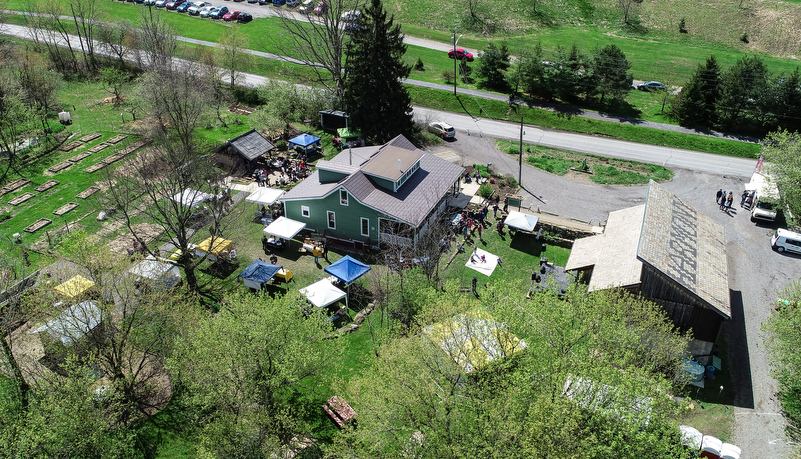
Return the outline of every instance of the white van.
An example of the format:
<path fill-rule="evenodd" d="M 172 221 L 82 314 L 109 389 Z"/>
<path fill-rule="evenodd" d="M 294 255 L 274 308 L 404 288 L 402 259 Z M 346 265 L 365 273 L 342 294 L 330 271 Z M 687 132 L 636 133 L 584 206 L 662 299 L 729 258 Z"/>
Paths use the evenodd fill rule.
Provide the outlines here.
<path fill-rule="evenodd" d="M 771 247 L 778 252 L 782 252 L 786 251 L 801 254 L 801 234 L 790 231 L 789 230 L 780 228 L 771 238 Z"/>

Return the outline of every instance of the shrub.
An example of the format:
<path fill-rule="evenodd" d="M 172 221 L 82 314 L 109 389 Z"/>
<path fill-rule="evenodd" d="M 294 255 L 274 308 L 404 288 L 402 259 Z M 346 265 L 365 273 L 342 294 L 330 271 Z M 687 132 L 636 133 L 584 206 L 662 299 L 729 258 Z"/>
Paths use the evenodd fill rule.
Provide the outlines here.
<path fill-rule="evenodd" d="M 0 222 L 3 222 L 11 218 L 12 216 L 10 212 L 11 211 L 4 211 L 0 212 Z"/>
<path fill-rule="evenodd" d="M 685 18 L 681 18 L 680 22 L 679 23 L 679 32 L 685 34 L 683 33 L 687 33 L 686 27 L 686 23 Z"/>
<path fill-rule="evenodd" d="M 478 192 L 479 196 L 483 197 L 484 198 L 489 198 L 494 192 L 493 188 L 488 184 L 486 183 L 484 184 L 483 184 L 479 187 Z"/>
<path fill-rule="evenodd" d="M 421 58 L 418 57 L 418 58 L 414 65 L 414 69 L 418 71 L 424 71 L 424 65 L 421 59 Z"/>
<path fill-rule="evenodd" d="M 740 39 L 743 43 L 748 44 L 749 42 L 748 34 L 746 31 L 745 34 L 744 32 L 740 38 Z"/>
<path fill-rule="evenodd" d="M 280 151 L 285 151 L 287 148 L 287 142 L 283 140 L 281 140 L 276 143 L 276 148 Z"/>
<path fill-rule="evenodd" d="M 454 73 L 451 71 L 447 70 L 442 73 L 443 80 L 444 78 L 447 84 L 451 84 L 453 82 L 454 78 Z"/>
<path fill-rule="evenodd" d="M 476 169 L 480 172 L 480 176 L 483 178 L 489 178 L 491 175 L 491 171 L 489 167 L 485 165 L 473 164 L 473 169 L 476 170 Z"/>

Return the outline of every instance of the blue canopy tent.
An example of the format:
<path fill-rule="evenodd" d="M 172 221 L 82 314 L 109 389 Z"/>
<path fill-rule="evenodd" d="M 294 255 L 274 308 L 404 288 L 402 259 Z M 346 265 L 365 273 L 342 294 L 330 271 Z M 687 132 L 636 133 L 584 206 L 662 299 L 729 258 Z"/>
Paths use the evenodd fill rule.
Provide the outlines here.
<path fill-rule="evenodd" d="M 319 148 L 320 144 L 321 138 L 305 133 L 289 140 L 290 145 L 297 149 L 302 149 L 307 158 L 309 149 L 313 151 Z"/>
<path fill-rule="evenodd" d="M 252 262 L 247 268 L 240 273 L 238 277 L 243 278 L 244 284 L 245 286 L 256 289 L 261 289 L 275 276 L 278 271 L 282 269 L 282 265 L 276 265 L 257 259 Z"/>
<path fill-rule="evenodd" d="M 369 266 L 347 255 L 346 256 L 334 263 L 324 269 L 325 272 L 335 277 L 346 284 L 347 288 L 346 303 L 346 307 L 349 307 L 349 290 L 350 284 L 372 269 Z"/>

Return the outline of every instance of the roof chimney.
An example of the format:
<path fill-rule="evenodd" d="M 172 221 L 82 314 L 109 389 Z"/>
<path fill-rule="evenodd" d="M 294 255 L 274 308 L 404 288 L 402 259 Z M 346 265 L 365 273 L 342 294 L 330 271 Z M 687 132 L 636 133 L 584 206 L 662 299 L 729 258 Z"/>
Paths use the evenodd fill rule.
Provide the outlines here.
<path fill-rule="evenodd" d="M 401 159 L 398 159 L 398 168 L 400 172 L 402 172 L 401 163 Z"/>

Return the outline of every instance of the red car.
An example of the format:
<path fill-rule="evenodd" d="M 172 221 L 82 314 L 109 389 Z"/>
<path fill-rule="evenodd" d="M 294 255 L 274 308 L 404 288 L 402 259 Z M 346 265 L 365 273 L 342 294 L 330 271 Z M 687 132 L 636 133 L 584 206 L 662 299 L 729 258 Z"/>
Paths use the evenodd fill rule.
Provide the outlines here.
<path fill-rule="evenodd" d="M 474 58 L 473 54 L 464 49 L 458 48 L 454 50 L 452 49 L 448 51 L 448 57 L 452 59 L 461 60 L 465 60 L 468 62 L 473 62 Z"/>
<path fill-rule="evenodd" d="M 169 10 L 176 10 L 178 6 L 179 6 L 185 2 L 185 0 L 176 0 L 168 2 L 165 4 L 165 8 Z"/>
<path fill-rule="evenodd" d="M 236 21 L 241 13 L 240 11 L 231 11 L 229 12 L 223 16 L 223 20 L 226 21 Z"/>
<path fill-rule="evenodd" d="M 327 6 L 325 2 L 323 1 L 319 1 L 313 11 L 318 16 L 323 14 L 326 12 Z"/>

